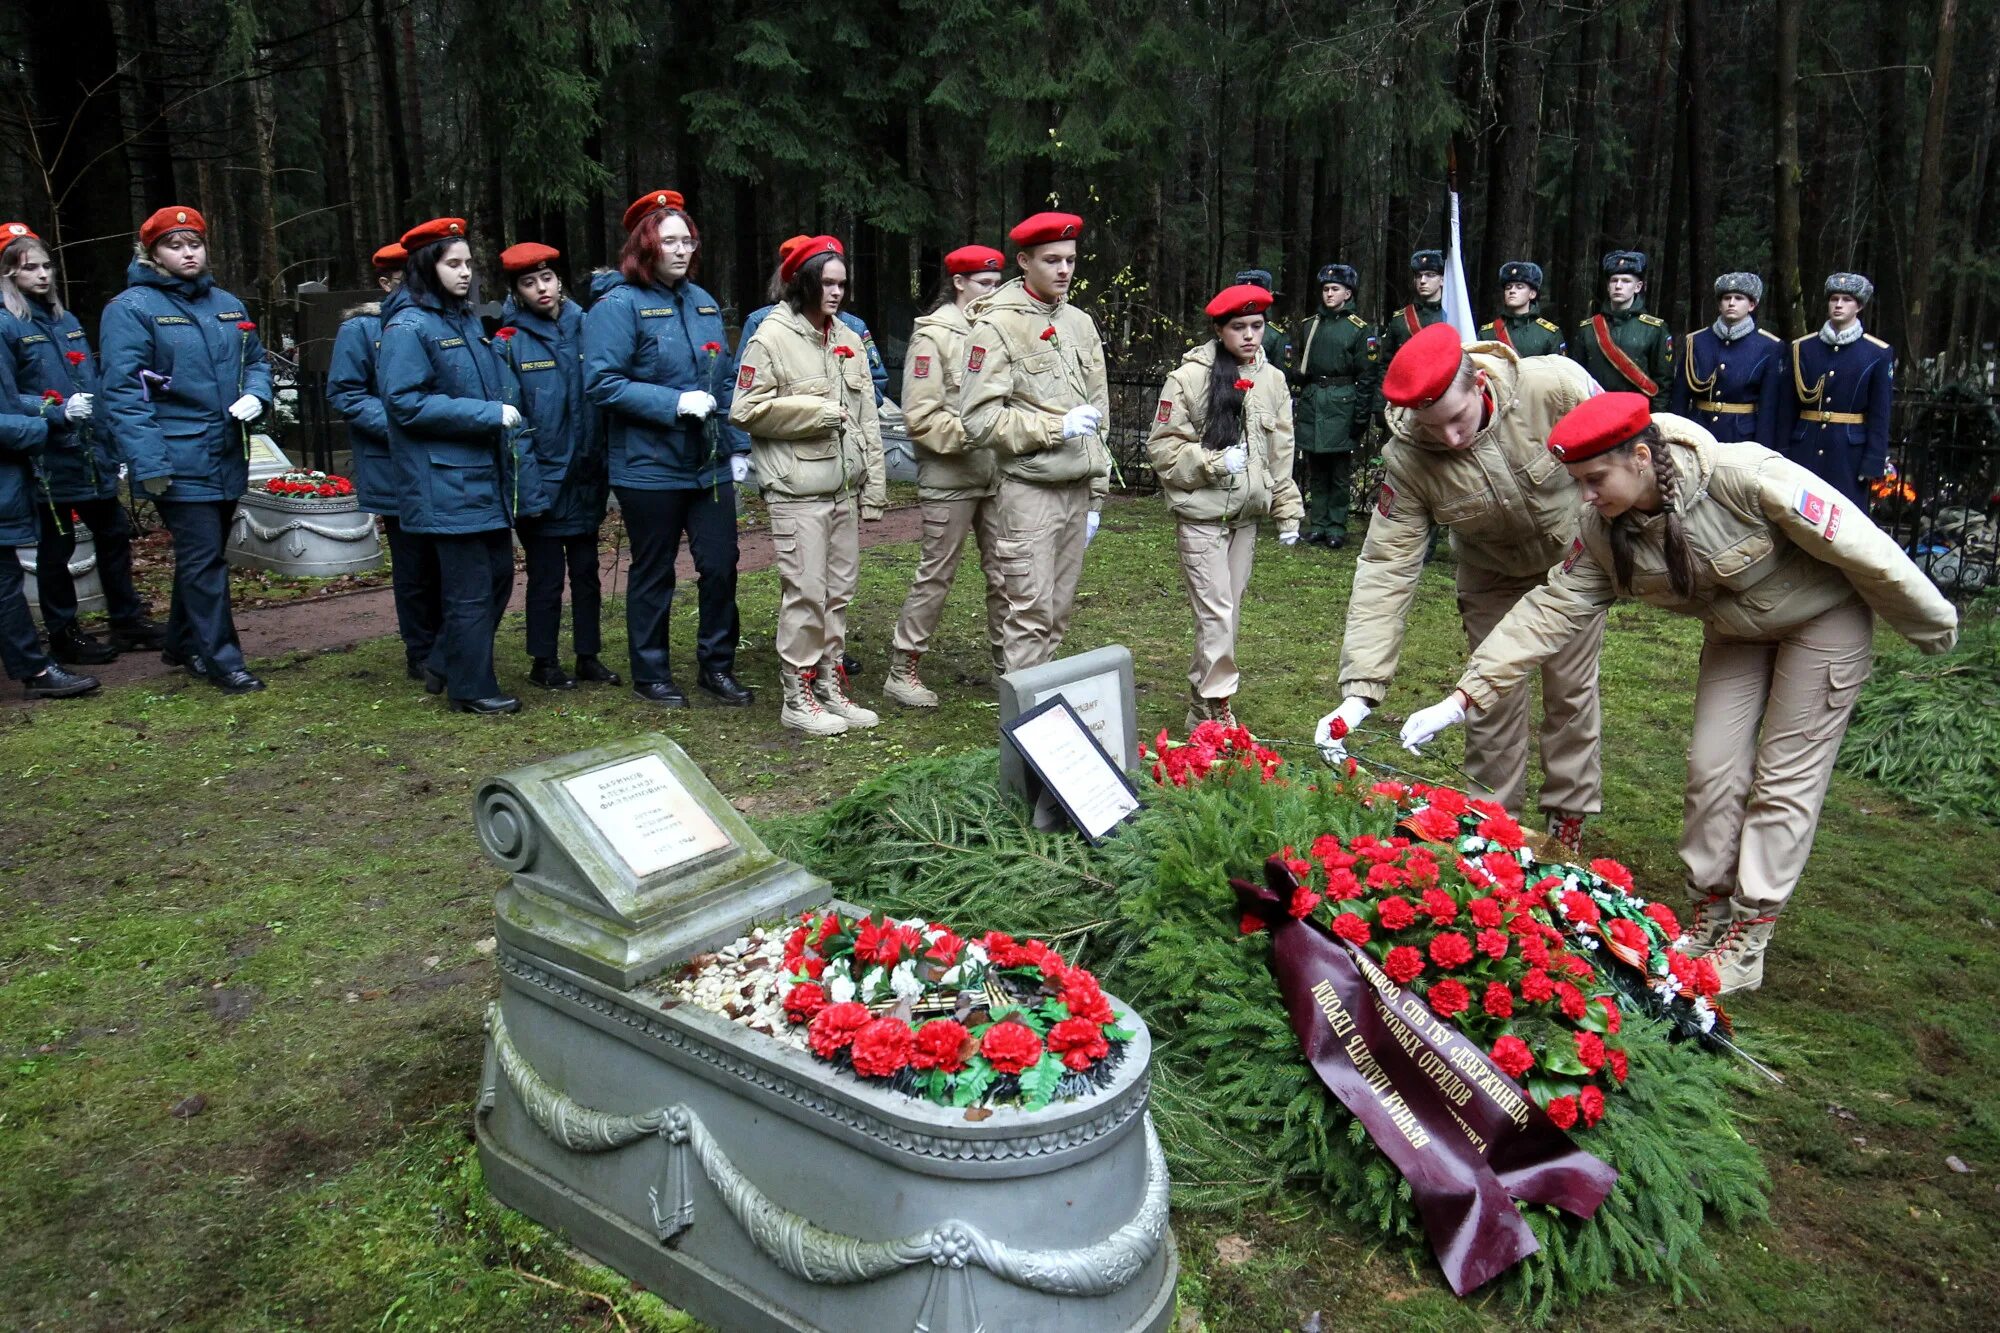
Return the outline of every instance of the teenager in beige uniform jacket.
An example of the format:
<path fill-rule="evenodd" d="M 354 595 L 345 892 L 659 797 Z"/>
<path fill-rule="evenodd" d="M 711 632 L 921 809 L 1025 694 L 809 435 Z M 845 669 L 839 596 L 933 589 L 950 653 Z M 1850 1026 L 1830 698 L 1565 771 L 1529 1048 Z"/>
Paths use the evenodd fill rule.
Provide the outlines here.
<path fill-rule="evenodd" d="M 751 435 L 753 457 L 770 513 L 770 528 L 782 587 L 775 642 L 784 673 L 781 724 L 814 734 L 833 735 L 880 720 L 848 697 L 840 661 L 845 645 L 845 614 L 859 578 L 859 519 L 880 520 L 886 501 L 884 460 L 872 382 L 861 338 L 836 317 L 847 286 L 843 250 L 837 239 L 821 236 L 791 250 L 780 269 L 786 297 L 765 319 L 743 350 L 730 420 Z"/>
<path fill-rule="evenodd" d="M 1462 344 L 1449 324 L 1426 327 L 1403 345 L 1383 378 L 1391 440 L 1385 447 L 1386 477 L 1356 568 L 1339 667 L 1342 706 L 1320 722 L 1322 748 L 1333 758 L 1345 758 L 1337 740 L 1326 737 L 1335 718 L 1354 728 L 1383 698 L 1394 675 L 1433 523 L 1450 529 L 1458 603 L 1469 646 L 1476 649 L 1519 598 L 1542 583 L 1575 535 L 1579 505 L 1573 483 L 1545 447 L 1547 433 L 1565 413 L 1596 391 L 1586 372 L 1562 357 L 1522 357 L 1501 343 Z M 1585 817 L 1602 809 L 1597 659 L 1604 625 L 1600 616 L 1587 619 L 1542 669 L 1541 803 L 1551 834 L 1576 851 Z M 1523 801 L 1529 744 L 1529 698 L 1523 690 L 1468 724 L 1465 767 L 1477 788 L 1517 814 Z"/>
<path fill-rule="evenodd" d="M 1304 507 L 1293 474 L 1295 451 L 1291 403 L 1283 370 L 1267 361 L 1261 346 L 1271 292 L 1247 283 L 1223 290 L 1206 307 L 1217 337 L 1190 350 L 1164 384 L 1147 444 L 1151 464 L 1176 518 L 1180 560 L 1195 619 L 1195 647 L 1189 670 L 1192 697 L 1186 726 L 1210 719 L 1236 725 L 1229 703 L 1239 686 L 1235 647 L 1244 595 L 1252 568 L 1258 519 L 1275 518 L 1283 545 L 1297 542 Z"/>
<path fill-rule="evenodd" d="M 1054 659 L 1070 624 L 1086 546 L 1095 530 L 1098 508 L 1108 488 L 1109 454 L 1099 434 L 1110 412 L 1102 342 L 1092 319 L 1066 302 L 1083 221 L 1074 215 L 1053 213 L 1030 217 L 1010 231 L 1021 275 L 969 310 L 972 325 L 959 413 L 970 446 L 995 452 L 1001 475 L 998 500 L 1004 532 L 995 549 L 1009 607 L 1002 643 L 1005 670 L 1014 671 Z"/>
<path fill-rule="evenodd" d="M 1713 958 L 1727 992 L 1758 987 L 1774 923 L 1803 872 L 1834 763 L 1856 697 L 1872 666 L 1873 617 L 1878 614 L 1926 654 L 1946 653 L 1957 639 L 1956 611 L 1893 541 L 1828 482 L 1754 442 L 1719 443 L 1698 423 L 1667 414 L 1651 415 L 1641 394 L 1606 394 L 1570 415 L 1553 436 L 1589 505 L 1571 551 L 1545 585 L 1522 599 L 1473 655 L 1452 697 L 1410 718 L 1405 741 L 1418 746 L 1469 707 L 1484 710 L 1511 691 L 1536 664 L 1620 597 L 1633 597 L 1705 623 L 1680 849 L 1694 902 L 1679 948 Z"/>
<path fill-rule="evenodd" d="M 964 246 L 945 255 L 943 291 L 936 306 L 917 320 L 906 352 L 901 402 L 907 430 L 916 450 L 923 527 L 918 570 L 894 630 L 884 695 L 909 707 L 936 708 L 939 696 L 921 680 L 917 669 L 940 617 L 956 573 L 968 533 L 974 534 L 986 587 L 987 632 L 990 657 L 998 667 L 1008 604 L 996 550 L 1004 534 L 1000 511 L 998 458 L 991 450 L 970 448 L 957 411 L 971 329 L 964 309 L 1000 286 L 1004 255 L 988 246 Z"/>

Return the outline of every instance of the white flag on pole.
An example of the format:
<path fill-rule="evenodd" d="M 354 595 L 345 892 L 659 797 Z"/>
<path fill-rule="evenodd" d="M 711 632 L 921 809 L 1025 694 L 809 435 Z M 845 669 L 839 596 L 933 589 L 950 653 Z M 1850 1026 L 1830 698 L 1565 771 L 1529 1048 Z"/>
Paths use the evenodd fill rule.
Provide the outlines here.
<path fill-rule="evenodd" d="M 1444 319 L 1457 331 L 1462 342 L 1473 342 L 1476 337 L 1476 327 L 1464 272 L 1461 235 L 1460 200 L 1457 192 L 1453 190 L 1450 194 L 1450 226 L 1443 300 Z"/>

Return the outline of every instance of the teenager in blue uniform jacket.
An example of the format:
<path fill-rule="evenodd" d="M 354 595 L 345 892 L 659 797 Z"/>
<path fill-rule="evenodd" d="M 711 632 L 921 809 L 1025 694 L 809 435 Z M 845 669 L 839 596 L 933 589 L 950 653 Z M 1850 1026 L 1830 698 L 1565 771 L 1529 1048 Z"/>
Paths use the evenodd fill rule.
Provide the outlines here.
<path fill-rule="evenodd" d="M 423 669 L 436 640 L 440 616 L 436 554 L 429 542 L 404 530 L 389 451 L 387 414 L 380 393 L 377 362 L 383 324 L 401 303 L 401 281 L 407 253 L 398 242 L 377 249 L 373 258 L 376 282 L 384 294 L 382 302 L 352 309 L 336 334 L 327 377 L 327 399 L 348 423 L 354 485 L 360 509 L 382 518 L 390 553 L 392 586 L 400 636 L 405 646 L 406 672 L 411 680 L 424 680 Z"/>
<path fill-rule="evenodd" d="M 610 475 L 633 547 L 626 604 L 633 691 L 648 703 L 684 708 L 688 697 L 674 681 L 669 659 L 669 614 L 681 535 L 685 531 L 698 578 L 697 685 L 724 705 L 749 706 L 753 695 L 733 675 L 740 625 L 736 599 L 736 483 L 747 475 L 748 439 L 727 426 L 737 372 L 716 298 L 690 279 L 700 237 L 677 192 L 657 189 L 637 198 L 623 216 L 628 233 L 615 269 L 597 274 L 584 326 L 586 392 L 605 413 Z"/>
<path fill-rule="evenodd" d="M 1700 422 L 1716 439 L 1726 442 L 1752 441 L 1778 451 L 1784 398 L 1788 386 L 1784 341 L 1756 325 L 1755 312 L 1763 293 L 1762 279 L 1750 272 L 1721 274 L 1714 286 L 1719 315 L 1712 324 L 1684 338 L 1675 365 L 1670 400 L 1672 413 Z"/>
<path fill-rule="evenodd" d="M 384 326 L 378 365 L 403 528 L 426 539 L 438 557 L 441 613 L 440 633 L 425 667 L 427 690 L 446 692 L 452 711 L 492 714 L 519 711 L 519 700 L 500 691 L 494 667 L 494 637 L 513 586 L 512 526 L 517 514 L 537 512 L 543 506 L 532 452 L 522 437 L 525 420 L 511 372 L 487 337 L 471 305 L 472 266 L 463 218 L 438 218 L 407 231 L 400 241 L 409 253 L 401 301 Z"/>
<path fill-rule="evenodd" d="M 25 223 L 0 224 L 0 355 L 10 362 L 20 393 L 37 411 L 47 390 L 63 395 L 63 411 L 48 416 L 49 438 L 40 464 L 47 502 L 36 506 L 39 536 L 36 568 L 39 598 L 51 656 L 60 663 L 91 665 L 113 661 L 120 651 L 160 648 L 163 631 L 149 619 L 133 582 L 129 523 L 118 499 L 118 465 L 108 431 L 95 421 L 98 364 L 78 317 L 62 306 L 55 285 L 51 251 Z M 69 566 L 77 544 L 76 527 L 80 522 L 91 530 L 112 633 L 110 645 L 84 633 L 78 625 L 78 597 Z"/>
<path fill-rule="evenodd" d="M 36 465 L 46 446 L 52 422 L 62 420 L 64 404 L 60 399 L 43 398 L 25 399 L 19 394 L 10 358 L 0 357 L 0 665 L 11 679 L 22 681 L 28 698 L 72 697 L 97 689 L 96 678 L 68 673 L 43 653 L 24 593 L 24 578 L 17 548 L 36 545 L 39 533 L 35 509 L 47 505 Z"/>
<path fill-rule="evenodd" d="M 1864 513 L 1868 511 L 1870 483 L 1889 473 L 1888 439 L 1893 397 L 1894 352 L 1886 342 L 1865 332 L 1859 317 L 1873 296 L 1872 282 L 1858 273 L 1835 273 L 1826 280 L 1828 319 L 1820 330 L 1792 343 L 1786 371 L 1789 381 L 1785 404 L 1791 423 L 1783 452 L 1793 461 L 1818 474 L 1850 498 Z"/>
<path fill-rule="evenodd" d="M 215 285 L 210 275 L 203 217 L 193 208 L 170 206 L 153 213 L 139 229 L 140 253 L 128 269 L 128 288 L 107 305 L 101 323 L 100 412 L 137 491 L 151 495 L 173 539 L 175 566 L 172 607 L 165 633 L 164 661 L 206 678 L 229 694 L 262 690 L 264 683 L 247 670 L 231 614 L 225 549 L 238 501 L 248 486 L 249 433 L 273 400 L 266 352 L 241 299 Z"/>
<path fill-rule="evenodd" d="M 545 512 L 516 520 L 526 566 L 526 636 L 532 682 L 550 689 L 572 689 L 582 680 L 616 685 L 620 678 L 601 663 L 601 599 L 598 537 L 606 513 L 609 487 L 601 411 L 583 391 L 583 313 L 568 298 L 553 264 L 562 257 L 554 248 L 530 242 L 504 249 L 499 258 L 510 289 L 502 308 L 502 352 L 520 384 L 522 408 L 534 432 L 529 438 L 536 460 Z M 570 589 L 576 676 L 566 673 L 556 658 L 565 573 Z"/>

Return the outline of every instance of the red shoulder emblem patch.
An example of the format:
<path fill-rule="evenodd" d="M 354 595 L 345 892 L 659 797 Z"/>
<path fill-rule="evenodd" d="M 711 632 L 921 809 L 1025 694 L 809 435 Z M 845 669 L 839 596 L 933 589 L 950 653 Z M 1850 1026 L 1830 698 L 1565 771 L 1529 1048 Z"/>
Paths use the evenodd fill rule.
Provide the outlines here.
<path fill-rule="evenodd" d="M 1840 528 L 1842 517 L 1842 511 L 1838 503 L 1830 502 L 1828 506 L 1829 512 L 1822 535 L 1825 540 L 1832 541 L 1836 536 Z"/>
<path fill-rule="evenodd" d="M 928 355 L 920 355 L 915 358 L 913 373 L 914 378 L 928 378 L 930 374 L 930 366 L 931 360 Z"/>
<path fill-rule="evenodd" d="M 1385 481 L 1381 485 L 1377 508 L 1379 514 L 1384 517 L 1390 517 L 1396 494 L 1392 486 Z"/>
<path fill-rule="evenodd" d="M 1156 422 L 1163 424 L 1167 423 L 1170 419 L 1172 408 L 1172 401 L 1168 399 L 1160 399 L 1156 416 Z"/>
<path fill-rule="evenodd" d="M 755 371 L 754 366 L 746 364 L 740 368 L 737 384 L 738 390 L 746 390 L 752 387 L 754 381 Z"/>
<path fill-rule="evenodd" d="M 1574 538 L 1569 552 L 1562 565 L 1562 571 L 1566 573 L 1571 571 L 1584 552 L 1584 545 L 1580 538 Z"/>
<path fill-rule="evenodd" d="M 971 348 L 967 368 L 969 372 L 978 372 L 982 367 L 986 349 L 976 345 Z"/>

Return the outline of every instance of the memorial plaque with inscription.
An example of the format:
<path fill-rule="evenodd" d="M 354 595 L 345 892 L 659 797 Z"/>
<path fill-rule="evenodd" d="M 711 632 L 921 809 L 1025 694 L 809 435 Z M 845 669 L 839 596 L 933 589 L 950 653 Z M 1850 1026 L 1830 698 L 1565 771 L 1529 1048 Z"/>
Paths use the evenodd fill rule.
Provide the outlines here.
<path fill-rule="evenodd" d="M 1037 780 L 1070 821 L 1095 845 L 1142 805 L 1130 781 L 1097 741 L 1074 706 L 1059 694 L 1005 725 L 1005 736 L 1025 760 Z"/>
<path fill-rule="evenodd" d="M 564 780 L 563 787 L 636 876 L 650 876 L 731 845 L 729 838 L 674 777 L 658 754 L 649 754 Z"/>
<path fill-rule="evenodd" d="M 1066 699 L 1097 741 L 1122 771 L 1132 771 L 1138 767 L 1134 676 L 1131 653 L 1121 645 L 1112 645 L 1001 676 L 999 683 L 999 720 L 1002 727 L 1038 706 L 1057 698 Z M 1029 775 L 1018 752 L 1002 741 L 999 763 L 1001 787 L 1025 798 L 1029 793 Z"/>

